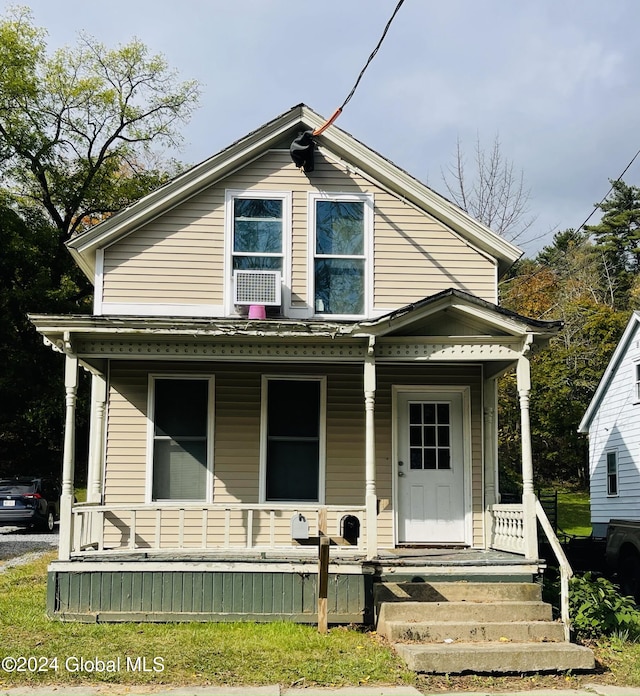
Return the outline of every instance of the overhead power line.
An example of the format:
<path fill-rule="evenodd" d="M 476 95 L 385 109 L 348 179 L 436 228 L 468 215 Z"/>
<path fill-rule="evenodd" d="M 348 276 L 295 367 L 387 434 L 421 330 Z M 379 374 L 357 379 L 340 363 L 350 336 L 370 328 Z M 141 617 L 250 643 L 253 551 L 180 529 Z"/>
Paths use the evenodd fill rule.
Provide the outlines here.
<path fill-rule="evenodd" d="M 640 154 L 640 150 L 638 150 L 619 176 L 614 180 L 610 188 L 605 195 L 601 200 L 594 208 L 585 220 L 576 230 L 577 233 L 584 228 L 588 222 L 598 209 L 601 209 L 602 204 L 604 203 L 614 188 L 615 183 L 620 182 L 625 174 L 632 165 L 636 159 Z"/>
<path fill-rule="evenodd" d="M 313 135 L 319 135 L 334 122 L 341 113 L 344 108 L 353 96 L 364 74 L 379 50 L 387 34 L 392 23 L 405 0 L 399 0 L 390 18 L 387 23 L 377 44 L 367 60 L 364 66 L 360 72 L 351 90 L 341 105 L 324 124 L 314 131 Z"/>

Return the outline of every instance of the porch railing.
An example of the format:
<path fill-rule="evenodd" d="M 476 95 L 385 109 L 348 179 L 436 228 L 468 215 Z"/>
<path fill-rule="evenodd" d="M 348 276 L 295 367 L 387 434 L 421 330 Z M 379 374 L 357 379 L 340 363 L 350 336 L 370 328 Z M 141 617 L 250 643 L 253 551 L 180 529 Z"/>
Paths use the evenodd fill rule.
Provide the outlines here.
<path fill-rule="evenodd" d="M 320 508 L 327 510 L 327 534 L 353 551 L 362 552 L 366 544 L 365 506 L 350 507 L 307 505 L 292 507 L 280 507 L 269 504 L 195 504 L 169 505 L 160 503 L 131 505 L 104 505 L 87 503 L 74 506 L 72 512 L 71 556 L 81 556 L 145 552 L 154 553 L 226 551 L 251 551 L 260 552 L 297 549 L 314 549 L 314 537 L 318 536 Z M 357 542 L 353 544 L 341 540 L 341 520 L 346 515 L 356 516 L 360 523 L 360 534 Z M 294 514 L 302 514 L 309 523 L 309 541 L 293 541 L 291 535 L 291 519 Z"/>
<path fill-rule="evenodd" d="M 519 504 L 496 504 L 491 507 L 492 526 L 491 545 L 494 549 L 525 555 L 524 506 Z M 573 574 L 571 567 L 559 541 L 540 501 L 535 498 L 535 505 L 536 520 L 540 525 L 558 562 L 560 573 L 560 611 L 565 633 L 565 639 L 569 641 L 571 625 L 569 610 L 569 581 Z"/>
<path fill-rule="evenodd" d="M 491 534 L 491 547 L 497 550 L 524 555 L 525 551 L 524 516 L 524 510 L 522 504 L 493 504 L 491 508 L 492 527 Z"/>

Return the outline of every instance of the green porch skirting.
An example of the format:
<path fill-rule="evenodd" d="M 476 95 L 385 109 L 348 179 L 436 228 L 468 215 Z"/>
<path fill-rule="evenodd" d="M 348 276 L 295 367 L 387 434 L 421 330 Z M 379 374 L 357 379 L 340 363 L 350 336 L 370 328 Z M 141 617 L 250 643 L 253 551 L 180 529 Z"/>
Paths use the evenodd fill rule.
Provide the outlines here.
<path fill-rule="evenodd" d="M 48 572 L 47 611 L 49 616 L 69 620 L 92 622 L 253 621 L 259 622 L 283 620 L 314 624 L 317 620 L 317 573 L 281 572 L 170 569 L 164 570 L 101 569 L 83 570 L 80 563 L 78 570 L 57 570 L 54 563 Z M 329 575 L 328 605 L 329 623 L 373 623 L 373 578 L 372 574 L 350 573 Z"/>

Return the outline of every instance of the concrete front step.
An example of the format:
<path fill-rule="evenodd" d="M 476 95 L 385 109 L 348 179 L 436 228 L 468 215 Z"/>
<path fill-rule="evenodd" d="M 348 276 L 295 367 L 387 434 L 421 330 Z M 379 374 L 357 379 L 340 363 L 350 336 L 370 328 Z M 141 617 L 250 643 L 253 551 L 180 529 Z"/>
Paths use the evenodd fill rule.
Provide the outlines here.
<path fill-rule="evenodd" d="M 409 668 L 417 672 L 451 674 L 467 672 L 482 673 L 540 672 L 547 671 L 593 670 L 595 666 L 593 653 L 588 648 L 568 643 L 512 643 L 489 642 L 483 643 L 421 644 L 394 643 L 393 647 L 406 662 Z"/>
<path fill-rule="evenodd" d="M 541 601 L 541 586 L 532 582 L 459 582 L 385 582 L 374 585 L 374 600 L 376 604 L 383 602 L 394 602 L 417 601 L 425 602 L 444 601 Z"/>
<path fill-rule="evenodd" d="M 562 623 L 550 621 L 518 621 L 479 623 L 475 621 L 435 621 L 421 622 L 387 621 L 383 628 L 382 634 L 391 642 L 404 641 L 416 641 L 438 643 L 445 641 L 464 642 L 483 642 L 487 641 L 510 642 L 564 642 L 564 627 Z"/>
<path fill-rule="evenodd" d="M 550 605 L 539 601 L 525 601 L 475 602 L 463 601 L 459 602 L 386 602 L 380 605 L 378 615 L 378 631 L 382 632 L 386 623 L 390 621 L 403 622 L 435 622 L 442 621 L 467 622 L 552 621 L 552 609 Z"/>

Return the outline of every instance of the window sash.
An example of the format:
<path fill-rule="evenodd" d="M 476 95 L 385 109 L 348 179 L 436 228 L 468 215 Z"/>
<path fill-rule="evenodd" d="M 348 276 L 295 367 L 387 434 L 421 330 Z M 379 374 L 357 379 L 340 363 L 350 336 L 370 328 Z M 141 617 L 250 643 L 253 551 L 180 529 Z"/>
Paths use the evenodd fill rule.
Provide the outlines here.
<path fill-rule="evenodd" d="M 265 381 L 264 429 L 264 500 L 288 503 L 321 502 L 322 460 L 324 455 L 323 434 L 323 413 L 324 403 L 322 379 L 307 378 L 267 377 Z"/>
<path fill-rule="evenodd" d="M 233 195 L 230 211 L 232 216 L 231 227 L 232 243 L 231 241 L 232 266 L 234 270 L 282 270 L 284 251 L 284 228 L 285 200 L 280 197 L 273 197 L 249 195 Z M 242 208 L 248 209 L 253 203 L 256 208 L 264 207 L 265 215 L 242 215 Z M 269 205 L 273 206 L 274 210 L 268 211 Z"/>
<path fill-rule="evenodd" d="M 344 196 L 327 199 L 313 198 L 313 260 L 310 270 L 314 282 L 313 301 L 314 314 L 322 314 L 342 316 L 363 316 L 366 312 L 368 284 L 368 267 L 367 258 L 369 227 L 368 199 Z M 341 219 L 340 213 L 346 214 Z"/>
<path fill-rule="evenodd" d="M 150 403 L 150 459 L 149 490 L 150 501 L 190 501 L 205 502 L 209 499 L 211 448 L 212 408 L 212 385 L 210 377 L 166 376 L 151 376 Z"/>

